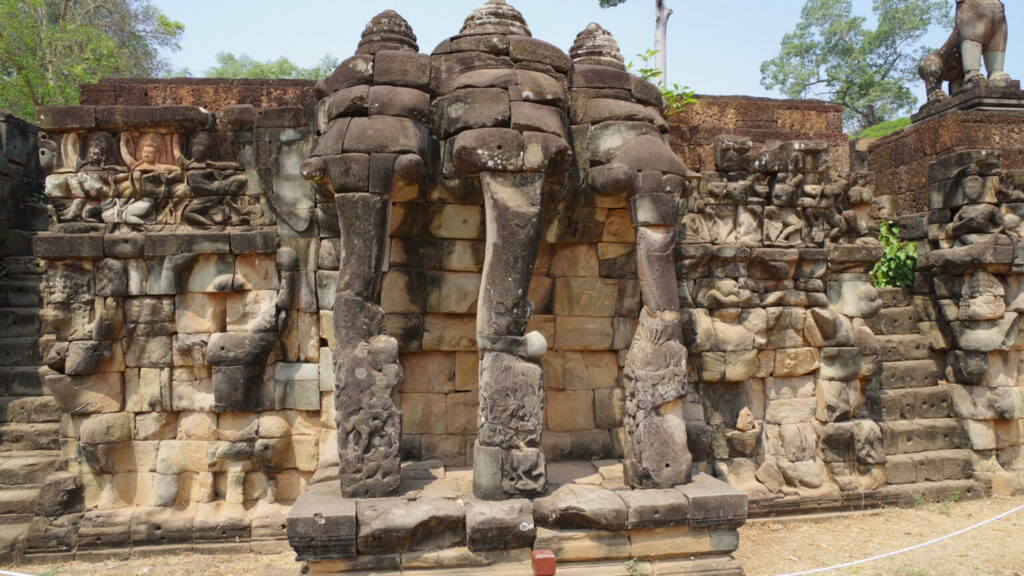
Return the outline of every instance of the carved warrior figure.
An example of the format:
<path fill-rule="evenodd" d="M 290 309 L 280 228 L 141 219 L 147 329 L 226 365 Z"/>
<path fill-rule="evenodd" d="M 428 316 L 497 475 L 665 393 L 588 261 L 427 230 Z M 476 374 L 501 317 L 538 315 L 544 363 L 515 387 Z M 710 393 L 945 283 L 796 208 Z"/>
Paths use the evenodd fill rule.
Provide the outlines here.
<path fill-rule="evenodd" d="M 956 0 L 955 27 L 949 38 L 942 47 L 922 59 L 918 71 L 925 82 L 929 100 L 938 100 L 948 97 L 942 89 L 943 82 L 949 82 L 949 92 L 952 94 L 967 84 L 984 78 L 981 72 L 982 57 L 990 80 L 1003 81 L 1010 79 L 1004 71 L 1005 54 L 1008 32 L 1004 6 L 1000 0 Z"/>

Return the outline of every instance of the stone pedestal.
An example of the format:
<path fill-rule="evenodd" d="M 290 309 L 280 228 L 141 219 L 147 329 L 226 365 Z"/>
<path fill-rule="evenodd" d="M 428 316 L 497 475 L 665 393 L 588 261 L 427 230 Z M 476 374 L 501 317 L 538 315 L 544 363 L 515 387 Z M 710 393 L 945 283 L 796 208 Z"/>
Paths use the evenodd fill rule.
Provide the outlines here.
<path fill-rule="evenodd" d="M 594 485 L 566 484 L 545 497 L 533 501 L 522 499 L 488 502 L 475 499 L 466 484 L 455 481 L 460 475 L 441 472 L 441 477 L 419 482 L 404 482 L 401 497 L 381 499 L 344 499 L 334 481 L 317 484 L 297 500 L 287 520 L 287 534 L 299 560 L 308 562 L 310 574 L 395 574 L 410 570 L 441 574 L 529 574 L 531 550 L 553 550 L 560 574 L 602 573 L 613 566 L 621 574 L 623 563 L 635 557 L 651 573 L 742 576 L 742 566 L 732 556 L 739 544 L 738 528 L 746 522 L 748 495 L 706 474 L 698 475 L 687 485 L 655 490 L 611 490 Z"/>
<path fill-rule="evenodd" d="M 917 123 L 949 110 L 958 110 L 965 111 L 970 110 L 1003 112 L 1012 111 L 1024 113 L 1024 91 L 1021 91 L 1020 82 L 1016 80 L 997 81 L 979 80 L 968 85 L 947 98 L 930 101 L 923 105 L 917 113 L 911 116 L 912 122 Z"/>
<path fill-rule="evenodd" d="M 929 211 L 929 167 L 943 155 L 973 149 L 998 149 L 1006 166 L 1024 166 L 1024 91 L 1019 90 L 1019 83 L 1014 83 L 1001 87 L 986 83 L 973 85 L 947 99 L 926 104 L 913 117 L 914 122 L 910 127 L 871 144 L 867 154 L 868 169 L 876 173 L 877 189 L 893 199 L 879 217 L 891 218 Z"/>

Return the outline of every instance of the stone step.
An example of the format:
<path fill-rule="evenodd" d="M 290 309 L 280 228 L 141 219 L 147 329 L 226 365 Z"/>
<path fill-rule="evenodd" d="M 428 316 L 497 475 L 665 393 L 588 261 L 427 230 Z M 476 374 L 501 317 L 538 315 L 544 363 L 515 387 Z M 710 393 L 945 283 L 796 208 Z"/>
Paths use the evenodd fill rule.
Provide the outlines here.
<path fill-rule="evenodd" d="M 890 390 L 935 386 L 943 375 L 945 370 L 945 362 L 939 358 L 930 358 L 925 360 L 917 360 L 894 362 L 884 362 L 882 366 L 881 381 L 883 389 Z"/>
<path fill-rule="evenodd" d="M 0 332 L 6 337 L 28 337 L 39 336 L 41 327 L 39 315 L 41 311 L 37 308 L 8 308 L 3 308 L 3 312 L 0 316 Z"/>
<path fill-rule="evenodd" d="M 0 485 L 11 486 L 39 484 L 43 482 L 48 475 L 60 469 L 61 465 L 61 456 L 59 451 L 20 451 L 14 452 L 0 453 Z"/>
<path fill-rule="evenodd" d="M 893 485 L 923 482 L 935 482 L 949 480 L 961 480 L 973 478 L 973 453 L 969 450 L 941 450 L 920 453 L 888 456 L 885 467 L 886 477 L 889 484 Z"/>
<path fill-rule="evenodd" d="M 749 517 L 753 518 L 796 513 L 823 512 L 834 510 L 844 510 L 878 508 L 888 506 L 911 506 L 923 501 L 932 502 L 945 501 L 955 496 L 960 499 L 978 498 L 986 494 L 986 489 L 983 484 L 973 479 L 961 479 L 936 482 L 918 482 L 907 484 L 891 484 L 875 490 L 841 492 L 837 490 L 825 492 L 818 496 L 795 495 L 779 498 L 772 495 L 750 500 Z"/>
<path fill-rule="evenodd" d="M 24 544 L 24 540 L 29 528 L 29 522 L 23 523 L 0 525 L 0 562 L 6 564 L 10 564 L 18 558 L 19 550 Z"/>
<path fill-rule="evenodd" d="M 27 485 L 25 486 L 0 488 L 0 524 L 10 524 L 9 518 L 23 515 L 31 517 L 36 513 L 38 497 L 41 489 L 41 485 Z"/>
<path fill-rule="evenodd" d="M 907 420 L 879 423 L 883 433 L 883 441 L 886 454 L 890 455 L 910 454 L 940 450 L 959 449 L 965 449 L 970 448 L 970 441 L 960 422 L 955 419 L 920 419 L 911 421 Z"/>
<path fill-rule="evenodd" d="M 59 423 L 61 414 L 55 400 L 52 396 L 32 396 L 28 397 L 10 397 L 0 398 L 0 423 Z"/>
<path fill-rule="evenodd" d="M 5 280 L 0 282 L 0 307 L 16 307 L 27 308 L 41 306 L 42 302 L 42 292 L 39 280 Z"/>
<path fill-rule="evenodd" d="M 919 334 L 908 334 L 904 335 L 887 335 L 877 336 L 882 362 L 893 362 L 930 359 L 932 352 L 929 339 Z"/>
<path fill-rule="evenodd" d="M 940 385 L 921 388 L 912 388 L 893 390 L 871 391 L 866 394 L 872 415 L 872 419 L 881 422 L 888 422 L 902 420 L 931 419 L 945 419 L 953 416 L 953 404 L 949 388 L 945 385 Z"/>
<path fill-rule="evenodd" d="M 34 424 L 8 423 L 0 426 L 0 453 L 17 451 L 60 450 L 60 423 L 38 423 Z"/>

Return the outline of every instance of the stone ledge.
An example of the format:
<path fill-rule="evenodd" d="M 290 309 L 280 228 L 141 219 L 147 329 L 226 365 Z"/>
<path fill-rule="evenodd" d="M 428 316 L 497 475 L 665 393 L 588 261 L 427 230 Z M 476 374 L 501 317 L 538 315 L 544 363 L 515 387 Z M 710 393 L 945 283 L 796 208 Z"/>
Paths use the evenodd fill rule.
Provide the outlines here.
<path fill-rule="evenodd" d="M 728 571 L 733 564 L 730 555 L 740 544 L 736 529 L 746 521 L 748 495 L 706 474 L 697 474 L 692 483 L 667 490 L 611 490 L 583 483 L 565 484 L 535 501 L 507 501 L 508 507 L 476 500 L 459 472 L 432 474 L 414 483 L 407 466 L 403 493 L 396 498 L 345 500 L 336 481 L 317 484 L 297 500 L 287 519 L 287 532 L 300 560 L 309 561 L 311 573 L 353 573 L 415 569 L 444 570 L 495 570 L 498 575 L 511 558 L 521 571 L 521 552 L 535 549 L 553 549 L 560 562 L 590 562 L 596 560 L 622 560 L 634 557 L 664 560 L 688 558 L 699 565 L 695 558 L 722 558 Z M 710 574 L 718 572 L 682 566 L 677 574 Z M 487 529 L 495 523 L 487 519 L 502 515 L 504 530 Z M 524 533 L 512 539 L 504 532 L 521 529 Z"/>
<path fill-rule="evenodd" d="M 950 110 L 970 110 L 1007 112 L 1014 111 L 1024 114 L 1024 91 L 1020 91 L 1020 82 L 1015 80 L 997 83 L 986 80 L 972 82 L 956 93 L 945 99 L 925 103 L 916 114 L 911 115 L 912 122 L 917 123 Z"/>

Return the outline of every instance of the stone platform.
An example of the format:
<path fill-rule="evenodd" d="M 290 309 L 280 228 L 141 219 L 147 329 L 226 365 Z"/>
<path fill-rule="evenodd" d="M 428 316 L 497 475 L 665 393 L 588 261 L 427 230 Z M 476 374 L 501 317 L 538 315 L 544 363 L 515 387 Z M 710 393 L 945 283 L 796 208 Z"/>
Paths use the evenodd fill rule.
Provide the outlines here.
<path fill-rule="evenodd" d="M 927 102 L 917 113 L 911 116 L 912 122 L 916 123 L 949 110 L 1008 111 L 1016 111 L 1024 114 L 1024 93 L 1020 88 L 1020 82 L 1016 80 L 998 81 L 991 81 L 982 79 L 969 84 L 945 99 Z"/>
<path fill-rule="evenodd" d="M 630 490 L 623 482 L 622 465 L 617 461 L 550 463 L 548 470 L 550 488 L 544 497 L 533 500 L 520 499 L 492 502 L 477 500 L 472 494 L 472 470 L 446 469 L 438 462 L 406 463 L 402 471 L 402 484 L 397 497 L 382 499 L 342 499 L 335 471 L 320 470 L 308 492 L 297 500 L 287 519 L 287 534 L 299 560 L 308 562 L 310 574 L 360 574 L 365 573 L 528 574 L 531 549 L 553 549 L 559 563 L 559 574 L 621 573 L 623 561 L 639 558 L 653 574 L 741 575 L 744 571 L 732 555 L 739 545 L 738 529 L 746 520 L 748 495 L 702 473 L 691 484 L 663 490 Z"/>

